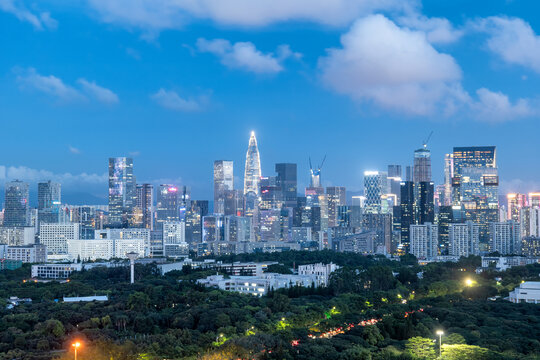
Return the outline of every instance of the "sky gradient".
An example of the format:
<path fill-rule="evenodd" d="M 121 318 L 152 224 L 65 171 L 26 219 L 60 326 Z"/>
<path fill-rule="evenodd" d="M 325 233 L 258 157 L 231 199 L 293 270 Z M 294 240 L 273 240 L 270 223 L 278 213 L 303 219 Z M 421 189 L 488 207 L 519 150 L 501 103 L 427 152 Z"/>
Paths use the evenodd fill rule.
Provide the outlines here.
<path fill-rule="evenodd" d="M 32 1 L 0 0 L 0 121 L 2 128 L 0 182 L 18 178 L 33 182 L 50 178 L 62 182 L 65 199 L 82 203 L 94 196 L 105 202 L 108 156 L 133 156 L 137 182 L 176 183 L 191 186 L 194 199 L 212 199 L 212 161 L 219 159 L 234 160 L 237 187 L 241 183 L 250 130 L 257 132 L 263 175 L 273 175 L 275 162 L 298 162 L 299 191 L 308 184 L 310 155 L 315 163 L 328 156 L 322 172 L 323 185 L 342 185 L 353 191 L 361 191 L 363 170 L 385 170 L 388 164 L 411 165 L 413 154 L 430 132 L 434 181 L 441 183 L 444 154 L 452 151 L 452 146 L 497 145 L 501 192 L 540 190 L 540 162 L 538 158 L 540 47 L 540 4 L 536 1 L 378 1 L 367 0 L 251 2 L 244 0 L 190 2 L 179 0 L 103 1 Z"/>

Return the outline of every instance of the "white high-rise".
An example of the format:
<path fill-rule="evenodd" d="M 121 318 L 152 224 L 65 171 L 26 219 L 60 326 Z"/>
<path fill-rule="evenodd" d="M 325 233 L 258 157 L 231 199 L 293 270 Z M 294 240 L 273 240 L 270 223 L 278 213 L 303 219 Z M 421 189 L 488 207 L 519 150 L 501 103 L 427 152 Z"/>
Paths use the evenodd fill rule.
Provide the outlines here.
<path fill-rule="evenodd" d="M 449 224 L 449 255 L 462 256 L 466 257 L 470 255 L 478 255 L 479 247 L 479 225 L 474 223 L 470 220 L 465 223 L 455 224 Z"/>
<path fill-rule="evenodd" d="M 430 223 L 426 223 L 421 225 L 410 225 L 410 252 L 418 258 L 421 259 L 430 259 L 436 257 L 438 254 L 437 248 L 438 242 L 438 226 Z"/>
<path fill-rule="evenodd" d="M 521 228 L 520 224 L 512 220 L 509 220 L 505 222 L 495 222 L 490 224 L 490 229 L 491 251 L 494 252 L 498 252 L 502 255 L 506 255 L 513 254 L 517 255 L 521 254 L 522 237 L 521 236 Z"/>
<path fill-rule="evenodd" d="M 250 136 L 248 150 L 247 150 L 245 167 L 244 184 L 244 195 L 251 193 L 253 193 L 259 196 L 259 184 L 261 176 L 261 171 L 260 158 L 255 132 L 252 131 Z"/>

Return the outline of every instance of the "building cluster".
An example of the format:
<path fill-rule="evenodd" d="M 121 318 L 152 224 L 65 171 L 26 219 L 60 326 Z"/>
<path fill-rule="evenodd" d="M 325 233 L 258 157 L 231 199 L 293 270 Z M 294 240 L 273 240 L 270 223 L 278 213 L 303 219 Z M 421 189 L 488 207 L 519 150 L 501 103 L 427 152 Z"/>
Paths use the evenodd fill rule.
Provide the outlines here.
<path fill-rule="evenodd" d="M 127 157 L 110 158 L 108 164 L 108 205 L 73 206 L 62 203 L 60 184 L 52 181 L 39 182 L 37 189 L 37 208 L 30 207 L 29 184 L 16 180 L 5 184 L 5 205 L 1 214 L 0 241 L 0 255 L 2 259 L 26 262 L 44 262 L 48 260 L 88 260 L 126 258 L 126 253 L 136 253 L 140 257 L 165 258 L 186 258 L 190 251 L 202 255 L 218 255 L 308 249 L 325 249 L 366 254 L 398 254 L 411 253 L 421 259 L 435 259 L 440 256 L 464 256 L 497 252 L 502 255 L 540 256 L 540 193 L 508 194 L 506 204 L 499 204 L 499 179 L 495 146 L 456 147 L 444 158 L 444 183 L 436 186 L 432 180 L 431 153 L 426 143 L 414 152 L 413 166 L 389 165 L 385 171 L 368 171 L 364 172 L 363 195 L 348 197 L 344 186 L 323 187 L 322 172 L 324 161 L 318 166 L 311 166 L 309 186 L 302 191 L 298 189 L 297 165 L 293 163 L 275 163 L 275 174 L 262 174 L 259 150 L 256 137 L 253 132 L 249 139 L 241 189 L 235 188 L 235 165 L 231 160 L 215 160 L 213 168 L 213 201 L 192 199 L 190 187 L 176 184 L 161 184 L 137 183 L 132 159 Z"/>
<path fill-rule="evenodd" d="M 298 274 L 281 274 L 268 272 L 262 273 L 253 272 L 242 275 L 234 274 L 236 275 L 227 276 L 216 274 L 197 280 L 199 284 L 210 287 L 216 287 L 222 290 L 242 293 L 257 296 L 262 296 L 268 293 L 268 291 L 298 286 L 301 287 L 323 287 L 327 286 L 331 273 L 339 268 L 336 264 L 325 264 L 319 263 L 298 266 Z"/>

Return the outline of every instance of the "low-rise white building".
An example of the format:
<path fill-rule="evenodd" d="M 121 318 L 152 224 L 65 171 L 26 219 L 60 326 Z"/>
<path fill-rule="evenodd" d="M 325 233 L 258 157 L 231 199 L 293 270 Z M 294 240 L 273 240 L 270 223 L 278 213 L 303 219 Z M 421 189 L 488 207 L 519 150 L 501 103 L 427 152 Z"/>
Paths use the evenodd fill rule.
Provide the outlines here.
<path fill-rule="evenodd" d="M 332 263 L 326 264 L 320 263 L 315 264 L 311 264 L 303 265 L 298 266 L 298 274 L 301 275 L 315 276 L 316 280 L 316 286 L 327 286 L 329 279 L 331 273 L 339 269 L 338 265 Z"/>
<path fill-rule="evenodd" d="M 309 287 L 313 285 L 317 287 L 317 281 L 316 276 L 302 275 L 289 275 L 273 273 L 266 273 L 261 276 L 231 276 L 227 279 L 222 275 L 213 275 L 206 278 L 197 280 L 198 283 L 207 286 L 215 286 L 222 290 L 235 292 L 257 296 L 263 296 L 270 290 L 274 290 L 282 288 L 287 288 L 295 286 Z"/>
<path fill-rule="evenodd" d="M 540 304 L 540 282 L 534 282 L 528 281 L 522 283 L 511 292 L 509 294 L 508 300 L 514 303 L 529 303 Z"/>
<path fill-rule="evenodd" d="M 98 301 L 102 302 L 104 301 L 108 301 L 108 296 L 106 295 L 102 295 L 104 296 L 95 296 L 75 297 L 63 297 L 63 302 L 87 302 Z"/>
<path fill-rule="evenodd" d="M 33 278 L 61 279 L 67 279 L 73 271 L 81 271 L 83 265 L 79 263 L 72 263 L 70 264 L 44 264 L 32 265 L 31 274 Z"/>

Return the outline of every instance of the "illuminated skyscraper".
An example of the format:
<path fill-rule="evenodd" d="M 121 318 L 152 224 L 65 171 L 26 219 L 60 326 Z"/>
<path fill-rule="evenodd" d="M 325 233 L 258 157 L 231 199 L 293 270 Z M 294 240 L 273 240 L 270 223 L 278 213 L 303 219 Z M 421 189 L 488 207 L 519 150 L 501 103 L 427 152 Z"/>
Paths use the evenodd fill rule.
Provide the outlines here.
<path fill-rule="evenodd" d="M 498 170 L 496 164 L 496 150 L 495 146 L 486 146 L 482 147 L 455 147 L 453 153 L 453 176 L 452 180 L 453 198 L 453 204 L 462 207 L 465 211 L 466 220 L 471 220 L 480 226 L 480 242 L 485 244 L 489 241 L 488 224 L 493 222 L 497 222 L 499 218 L 498 197 Z"/>
<path fill-rule="evenodd" d="M 327 187 L 326 190 L 328 206 L 328 227 L 334 227 L 338 226 L 338 207 L 346 205 L 346 187 L 332 186 L 334 187 Z"/>
<path fill-rule="evenodd" d="M 388 187 L 387 174 L 386 172 L 372 171 L 364 171 L 364 194 L 366 198 L 365 201 L 365 212 L 378 213 L 381 211 L 381 197 L 388 193 Z"/>
<path fill-rule="evenodd" d="M 246 156 L 245 170 L 244 181 L 244 195 L 251 193 L 257 194 L 257 198 L 260 195 L 259 190 L 259 184 L 261 176 L 261 170 L 260 157 L 256 139 L 255 132 L 251 132 L 251 135 L 249 140 L 249 144 Z"/>
<path fill-rule="evenodd" d="M 453 154 L 446 154 L 444 162 L 444 193 L 443 191 L 444 196 L 441 200 L 443 206 L 448 206 L 452 205 L 452 189 L 453 167 Z"/>
<path fill-rule="evenodd" d="M 178 187 L 170 184 L 162 184 L 159 189 L 157 198 L 156 215 L 156 219 L 155 230 L 163 230 L 163 222 L 175 222 L 179 221 L 179 198 Z"/>
<path fill-rule="evenodd" d="M 29 193 L 29 184 L 18 180 L 5 183 L 5 195 L 4 218 L 3 226 L 30 226 Z"/>
<path fill-rule="evenodd" d="M 54 182 L 49 181 L 45 182 L 38 182 L 38 218 L 39 222 L 52 223 L 58 223 L 60 219 L 61 191 L 61 184 Z"/>
<path fill-rule="evenodd" d="M 136 190 L 137 196 L 137 207 L 140 211 L 142 216 L 141 226 L 148 229 L 153 229 L 153 184 L 137 184 Z"/>
<path fill-rule="evenodd" d="M 233 161 L 219 160 L 214 162 L 214 213 L 224 214 L 225 208 L 225 195 L 226 191 L 233 190 L 234 186 L 234 182 Z"/>
<path fill-rule="evenodd" d="M 532 207 L 540 207 L 540 192 L 533 192 L 529 193 L 529 205 Z"/>
<path fill-rule="evenodd" d="M 136 183 L 133 171 L 133 162 L 132 158 L 120 157 L 109 158 L 109 224 L 115 227 L 127 227 L 130 219 L 134 212 L 136 201 Z"/>
<path fill-rule="evenodd" d="M 509 220 L 513 220 L 517 222 L 521 222 L 521 209 L 527 206 L 527 195 L 523 194 L 509 193 L 507 196 L 507 212 L 508 210 L 507 219 Z"/>

